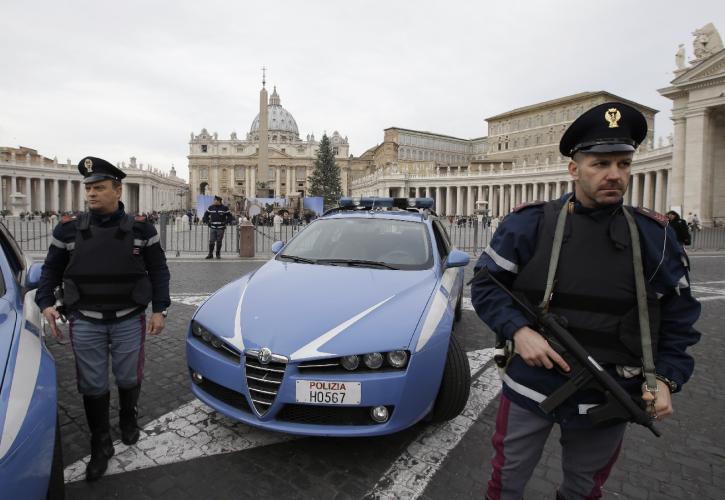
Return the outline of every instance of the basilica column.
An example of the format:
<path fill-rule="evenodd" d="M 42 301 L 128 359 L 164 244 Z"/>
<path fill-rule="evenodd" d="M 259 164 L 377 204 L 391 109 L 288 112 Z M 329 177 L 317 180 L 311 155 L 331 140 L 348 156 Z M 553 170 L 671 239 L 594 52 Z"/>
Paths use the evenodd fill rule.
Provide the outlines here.
<path fill-rule="evenodd" d="M 440 215 L 442 214 L 442 207 L 443 209 L 442 200 L 442 188 L 439 186 L 433 189 L 435 189 L 435 205 L 434 203 L 435 208 L 435 212 Z"/>
<path fill-rule="evenodd" d="M 562 185 L 561 181 L 557 181 L 556 183 L 555 192 L 556 199 L 557 199 L 561 198 L 562 194 Z"/>
<path fill-rule="evenodd" d="M 516 202 L 515 195 L 516 193 L 515 184 L 510 184 L 509 187 L 510 187 L 509 198 L 509 203 L 508 212 L 511 212 L 516 206 Z"/>
<path fill-rule="evenodd" d="M 72 191 L 72 184 L 70 179 L 66 181 L 66 207 L 65 211 L 71 211 L 73 210 L 72 205 L 73 196 Z"/>
<path fill-rule="evenodd" d="M 25 191 L 27 203 L 27 207 L 26 210 L 30 212 L 32 212 L 32 203 L 33 199 L 32 192 L 32 180 L 30 177 L 26 177 L 25 184 Z"/>
<path fill-rule="evenodd" d="M 292 182 L 291 178 L 292 168 L 288 166 L 286 168 L 286 179 L 285 177 L 286 186 L 285 193 L 288 198 L 292 195 Z"/>
<path fill-rule="evenodd" d="M 455 188 L 457 193 L 456 202 L 456 211 L 455 215 L 459 216 L 464 214 L 464 207 L 463 203 L 464 193 L 464 186 L 458 186 Z"/>
<path fill-rule="evenodd" d="M 547 181 L 544 185 L 544 196 L 543 194 L 544 200 L 542 201 L 550 201 L 550 183 L 548 182 Z"/>
<path fill-rule="evenodd" d="M 279 166 L 274 166 L 275 180 L 275 197 L 280 197 L 281 195 L 281 167 Z"/>
<path fill-rule="evenodd" d="M 467 206 L 466 215 L 471 216 L 469 215 L 473 215 L 474 211 L 474 190 L 475 186 L 471 185 L 469 185 L 467 191 Z M 481 199 L 480 196 L 479 199 Z"/>
<path fill-rule="evenodd" d="M 252 198 L 256 198 L 256 185 L 257 181 L 256 176 L 256 166 L 251 166 L 250 169 L 250 193 Z"/>

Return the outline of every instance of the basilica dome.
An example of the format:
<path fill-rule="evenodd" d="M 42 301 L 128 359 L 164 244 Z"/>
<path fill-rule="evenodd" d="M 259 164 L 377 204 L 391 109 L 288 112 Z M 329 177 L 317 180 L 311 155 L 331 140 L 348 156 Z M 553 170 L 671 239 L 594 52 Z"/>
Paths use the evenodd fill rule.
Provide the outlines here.
<path fill-rule="evenodd" d="M 270 99 L 268 106 L 268 126 L 269 132 L 280 132 L 290 134 L 290 138 L 299 139 L 298 127 L 294 118 L 291 113 L 281 106 L 280 99 L 275 87 Z M 250 136 L 253 136 L 259 132 L 259 113 L 253 121 L 250 130 Z"/>

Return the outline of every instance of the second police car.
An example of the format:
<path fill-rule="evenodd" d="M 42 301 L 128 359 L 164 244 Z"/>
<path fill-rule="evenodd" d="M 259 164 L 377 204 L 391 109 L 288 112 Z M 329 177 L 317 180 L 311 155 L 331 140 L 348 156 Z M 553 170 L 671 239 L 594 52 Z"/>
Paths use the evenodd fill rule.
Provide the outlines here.
<path fill-rule="evenodd" d="M 460 317 L 464 268 L 469 262 L 468 254 L 452 248 L 442 224 L 430 212 L 432 199 L 342 198 L 340 207 L 317 219 L 285 245 L 278 241 L 273 247 L 274 257 L 260 268 L 232 282 L 213 294 L 196 312 L 190 324 L 187 341 L 187 360 L 194 394 L 208 405 L 236 420 L 266 429 L 304 435 L 365 436 L 386 434 L 402 430 L 425 418 L 435 421 L 452 419 L 464 409 L 469 394 L 470 374 L 467 356 L 452 333 L 455 318 Z"/>

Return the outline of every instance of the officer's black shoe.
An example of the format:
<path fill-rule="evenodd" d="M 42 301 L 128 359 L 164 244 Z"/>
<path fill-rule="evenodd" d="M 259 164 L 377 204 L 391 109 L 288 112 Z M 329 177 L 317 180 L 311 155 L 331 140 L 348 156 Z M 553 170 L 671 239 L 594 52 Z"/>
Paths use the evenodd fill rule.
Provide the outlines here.
<path fill-rule="evenodd" d="M 206 256 L 205 259 L 213 259 L 213 255 L 211 254 L 210 254 Z"/>
<path fill-rule="evenodd" d="M 89 428 L 91 432 L 91 458 L 86 469 L 86 481 L 95 481 L 103 475 L 107 467 L 108 460 L 115 452 L 109 431 L 109 409 L 110 393 L 106 392 L 105 394 L 98 396 L 83 396 L 84 406 Z"/>
<path fill-rule="evenodd" d="M 107 468 L 108 461 L 113 455 L 115 451 L 113 445 L 110 435 L 107 433 L 102 435 L 93 435 L 91 441 L 91 457 L 86 469 L 86 480 L 90 482 L 97 480 L 104 474 Z"/>
<path fill-rule="evenodd" d="M 118 388 L 120 409 L 119 414 L 119 424 L 121 432 L 121 438 L 123 443 L 127 445 L 134 445 L 138 440 L 140 435 L 137 420 L 137 406 L 140 390 L 140 386 L 136 386 L 128 389 Z"/>
<path fill-rule="evenodd" d="M 220 254 L 216 254 L 216 259 L 221 259 L 221 258 Z"/>

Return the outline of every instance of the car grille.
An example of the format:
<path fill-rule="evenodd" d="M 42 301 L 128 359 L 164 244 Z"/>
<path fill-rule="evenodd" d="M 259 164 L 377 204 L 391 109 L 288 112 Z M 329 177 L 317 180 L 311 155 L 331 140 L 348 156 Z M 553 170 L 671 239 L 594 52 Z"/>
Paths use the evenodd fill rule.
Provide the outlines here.
<path fill-rule="evenodd" d="M 259 415 L 264 415 L 269 409 L 274 402 L 282 382 L 286 367 L 286 361 L 281 361 L 286 358 L 279 356 L 274 356 L 272 361 L 266 364 L 260 363 L 258 359 L 255 351 L 248 351 L 245 357 L 245 371 L 248 387 L 252 401 L 253 406 Z"/>
<path fill-rule="evenodd" d="M 370 411 L 372 407 L 345 407 L 325 406 L 294 404 L 286 404 L 279 412 L 276 416 L 276 420 L 295 423 L 325 425 L 344 425 L 355 426 L 378 425 L 370 416 Z M 391 418 L 395 406 L 387 406 Z"/>
<path fill-rule="evenodd" d="M 202 382 L 197 384 L 200 388 L 214 398 L 228 405 L 244 412 L 251 413 L 251 409 L 245 396 L 238 392 L 216 383 L 208 379 L 204 378 Z"/>

